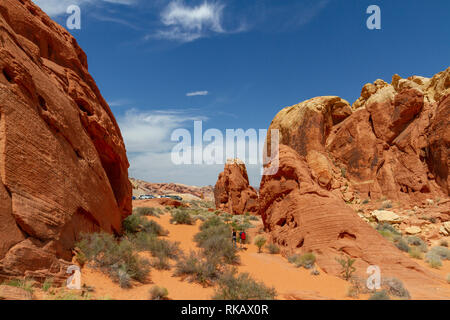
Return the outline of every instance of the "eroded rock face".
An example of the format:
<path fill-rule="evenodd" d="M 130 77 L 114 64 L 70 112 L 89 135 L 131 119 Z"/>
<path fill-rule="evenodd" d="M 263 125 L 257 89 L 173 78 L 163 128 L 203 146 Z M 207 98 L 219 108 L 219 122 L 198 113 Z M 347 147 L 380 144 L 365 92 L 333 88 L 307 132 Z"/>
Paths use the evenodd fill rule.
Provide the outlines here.
<path fill-rule="evenodd" d="M 224 171 L 220 173 L 214 189 L 214 193 L 216 208 L 232 214 L 236 214 L 240 215 L 248 212 L 254 214 L 258 213 L 258 195 L 255 189 L 249 185 L 249 181 L 245 165 L 242 161 L 236 159 L 234 160 L 228 160 L 225 166 Z"/>
<path fill-rule="evenodd" d="M 360 97 L 351 108 L 346 102 L 337 97 L 318 97 L 281 110 L 271 123 L 269 130 L 278 129 L 280 134 L 279 172 L 275 175 L 263 176 L 260 187 L 259 208 L 266 229 L 274 240 L 288 253 L 313 251 L 318 257 L 318 265 L 326 271 L 338 275 L 340 267 L 334 258 L 344 254 L 357 260 L 355 266 L 363 274 L 369 264 L 379 265 L 385 276 L 396 276 L 409 284 L 417 297 L 439 296 L 432 288 L 439 280 L 405 256 L 394 246 L 383 238 L 345 203 L 367 198 L 378 199 L 382 197 L 411 205 L 435 198 L 445 199 L 449 197 L 448 180 L 449 156 L 450 68 L 429 79 L 415 76 L 404 80 L 395 74 L 391 84 L 378 80 L 364 86 Z M 340 109 L 340 117 L 336 122 L 333 114 L 335 109 Z"/>
<path fill-rule="evenodd" d="M 279 171 L 276 175 L 263 177 L 260 190 L 260 211 L 266 231 L 270 232 L 271 240 L 281 246 L 286 254 L 312 252 L 316 255 L 317 263 L 324 272 L 339 275 L 342 268 L 335 259 L 347 256 L 356 259 L 355 266 L 359 275 L 366 277 L 365 271 L 369 265 L 376 265 L 380 267 L 383 277 L 390 277 L 394 276 L 402 280 L 415 298 L 434 297 L 442 297 L 442 292 L 435 291 L 434 286 L 443 284 L 443 281 L 407 257 L 391 243 L 384 239 L 377 231 L 364 221 L 338 196 L 320 186 L 311 175 L 311 169 L 308 165 L 307 160 L 290 147 L 285 145 L 280 145 Z"/>
<path fill-rule="evenodd" d="M 54 22 L 30 1 L 2 0 L 0 6 L 0 276 L 12 276 L 33 273 L 43 274 L 65 272 L 61 266 L 72 257 L 71 250 L 79 232 L 101 231 L 121 233 L 121 220 L 131 213 L 131 186 L 128 180 L 128 162 L 122 137 L 118 126 L 111 111 L 88 72 L 87 59 L 74 38 L 63 28 Z"/>
<path fill-rule="evenodd" d="M 448 184 L 450 117 L 450 68 L 429 79 L 415 76 L 403 80 L 397 75 L 393 76 L 392 84 L 380 84 L 366 85 L 361 98 L 353 105 L 358 108 L 352 115 L 333 128 L 326 141 L 325 147 L 336 166 L 346 169 L 346 177 L 353 189 L 360 193 L 362 197 L 368 196 L 378 200 L 381 196 L 406 202 L 413 201 L 421 202 L 427 198 L 438 197 L 447 197 L 449 193 Z"/>

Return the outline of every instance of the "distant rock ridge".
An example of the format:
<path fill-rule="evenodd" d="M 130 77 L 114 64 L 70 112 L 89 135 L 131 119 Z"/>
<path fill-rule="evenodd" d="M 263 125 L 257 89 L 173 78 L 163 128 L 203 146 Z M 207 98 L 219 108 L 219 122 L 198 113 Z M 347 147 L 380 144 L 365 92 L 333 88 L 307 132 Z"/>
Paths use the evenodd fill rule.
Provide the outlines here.
<path fill-rule="evenodd" d="M 88 71 L 87 57 L 70 33 L 53 21 L 30 0 L 1 0 L 0 5 L 0 273 L 0 278 L 24 275 L 38 279 L 50 276 L 56 280 L 65 278 L 65 268 L 72 258 L 72 248 L 80 232 L 104 231 L 117 234 L 121 233 L 121 220 L 131 213 L 131 185 L 128 180 L 128 162 L 121 132 L 109 107 Z"/>
<path fill-rule="evenodd" d="M 210 201 L 214 201 L 213 188 L 212 186 L 206 186 L 202 187 L 185 185 L 186 184 L 172 183 L 153 183 L 133 178 L 130 178 L 131 183 L 133 188 L 133 195 L 137 197 L 141 195 L 147 194 L 156 195 L 166 195 L 170 194 L 181 195 L 190 195 L 196 198 L 205 200 Z"/>

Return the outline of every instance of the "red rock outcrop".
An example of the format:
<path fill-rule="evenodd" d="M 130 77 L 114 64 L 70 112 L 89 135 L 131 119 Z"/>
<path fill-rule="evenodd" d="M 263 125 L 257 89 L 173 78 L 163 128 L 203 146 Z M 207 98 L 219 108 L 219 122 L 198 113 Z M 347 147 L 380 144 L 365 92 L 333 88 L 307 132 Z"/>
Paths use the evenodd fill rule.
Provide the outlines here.
<path fill-rule="evenodd" d="M 404 80 L 396 75 L 390 85 L 379 79 L 373 84 L 365 85 L 360 96 L 351 109 L 348 103 L 337 97 L 318 97 L 280 111 L 271 124 L 269 130 L 278 129 L 280 136 L 279 170 L 276 174 L 263 176 L 260 187 L 259 208 L 266 230 L 271 233 L 272 240 L 284 248 L 284 252 L 315 252 L 319 266 L 329 273 L 338 274 L 340 267 L 336 260 L 342 254 L 356 259 L 355 265 L 359 273 L 364 274 L 368 265 L 379 265 L 383 276 L 395 276 L 404 281 L 415 297 L 443 297 L 434 287 L 443 282 L 403 254 L 356 214 L 345 202 L 357 198 L 370 197 L 378 200 L 382 196 L 407 203 L 423 202 L 427 198 L 448 198 L 449 136 L 449 114 L 450 68 L 429 79 L 414 76 Z M 334 116 L 334 110 L 339 110 L 339 117 Z"/>
<path fill-rule="evenodd" d="M 0 6 L 0 276 L 6 276 L 65 273 L 64 266 L 72 258 L 71 250 L 79 232 L 100 231 L 121 233 L 121 220 L 131 213 L 131 186 L 128 180 L 128 162 L 121 133 L 113 115 L 88 71 L 87 58 L 75 40 L 65 29 L 54 22 L 29 0 L 2 0 Z"/>
<path fill-rule="evenodd" d="M 255 215 L 258 211 L 258 195 L 255 189 L 249 185 L 249 181 L 246 168 L 244 163 L 237 159 L 233 160 L 227 160 L 224 171 L 219 174 L 217 182 L 214 188 L 214 193 L 216 208 L 232 214 L 242 215 L 248 212 Z"/>

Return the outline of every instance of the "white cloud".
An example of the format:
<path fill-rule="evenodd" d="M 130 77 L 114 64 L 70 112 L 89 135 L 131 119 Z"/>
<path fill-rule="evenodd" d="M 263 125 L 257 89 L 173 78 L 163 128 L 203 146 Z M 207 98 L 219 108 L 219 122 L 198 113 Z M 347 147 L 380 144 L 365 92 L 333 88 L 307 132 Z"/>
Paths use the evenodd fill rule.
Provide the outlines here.
<path fill-rule="evenodd" d="M 218 2 L 210 3 L 206 1 L 200 5 L 191 7 L 185 5 L 182 0 L 176 0 L 169 3 L 167 7 L 161 12 L 161 21 L 166 28 L 157 32 L 157 37 L 172 40 L 177 40 L 183 42 L 189 42 L 200 38 L 206 36 L 211 33 L 224 33 L 225 31 L 222 25 L 222 17 L 224 6 Z"/>
<path fill-rule="evenodd" d="M 172 149 L 178 143 L 170 140 L 172 132 L 176 129 L 181 128 L 192 129 L 194 120 L 200 120 L 207 121 L 206 117 L 196 115 L 191 112 L 175 111 L 139 111 L 135 109 L 131 109 L 122 116 L 117 118 L 125 143 L 130 164 L 129 175 L 150 182 L 176 182 L 191 185 L 214 185 L 220 172 L 223 171 L 224 164 L 209 165 L 205 163 L 201 164 L 191 164 L 175 165 L 172 160 Z M 248 174 L 251 184 L 259 186 L 261 165 L 247 165 Z M 258 160 L 248 157 L 246 163 L 254 163 Z M 199 151 L 193 146 L 192 153 Z M 204 133 L 207 128 L 202 128 Z M 206 147 L 206 141 L 203 146 Z"/>
<path fill-rule="evenodd" d="M 196 96 L 205 96 L 209 94 L 209 92 L 207 91 L 197 91 L 193 92 L 190 92 L 185 95 L 189 97 Z"/>
<path fill-rule="evenodd" d="M 116 4 L 129 5 L 133 4 L 138 0 L 32 0 L 36 4 L 45 12 L 50 16 L 53 17 L 59 16 L 65 14 L 67 9 L 70 5 L 76 5 L 81 6 L 89 4 L 98 4 L 104 2 Z"/>
<path fill-rule="evenodd" d="M 132 109 L 126 112 L 124 116 L 117 118 L 128 152 L 131 153 L 159 152 L 171 150 L 174 143 L 170 141 L 170 137 L 173 130 L 181 127 L 192 126 L 193 121 L 198 120 L 206 120 L 206 117 L 197 116 L 178 111 L 152 111 L 140 112 L 134 109 Z"/>

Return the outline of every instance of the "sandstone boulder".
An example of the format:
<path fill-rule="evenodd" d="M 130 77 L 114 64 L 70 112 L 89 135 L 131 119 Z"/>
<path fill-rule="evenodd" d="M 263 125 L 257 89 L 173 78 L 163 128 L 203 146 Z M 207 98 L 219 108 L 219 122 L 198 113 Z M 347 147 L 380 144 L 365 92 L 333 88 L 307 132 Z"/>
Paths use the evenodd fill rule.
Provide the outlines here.
<path fill-rule="evenodd" d="M 420 227 L 416 226 L 412 226 L 405 228 L 405 230 L 406 234 L 413 235 L 415 235 L 421 233 L 421 231 L 422 231 Z"/>
<path fill-rule="evenodd" d="M 0 4 L 0 236 L 0 277 L 8 277 L 32 273 L 57 275 L 64 272 L 64 261 L 71 261 L 72 255 L 71 250 L 80 232 L 102 231 L 120 233 L 122 219 L 131 213 L 131 186 L 128 180 L 128 162 L 121 132 L 111 111 L 88 71 L 87 58 L 73 37 L 62 27 L 53 21 L 30 0 L 2 0 Z"/>
<path fill-rule="evenodd" d="M 387 223 L 400 223 L 402 220 L 402 218 L 394 212 L 386 210 L 376 210 L 371 213 L 371 214 L 378 222 L 382 223 L 386 222 Z"/>
<path fill-rule="evenodd" d="M 224 171 L 219 174 L 217 182 L 214 188 L 214 193 L 216 208 L 232 214 L 236 214 L 240 215 L 248 212 L 255 215 L 258 211 L 258 195 L 255 189 L 249 185 L 249 181 L 245 165 L 242 161 L 235 159 L 233 160 L 227 160 Z"/>

